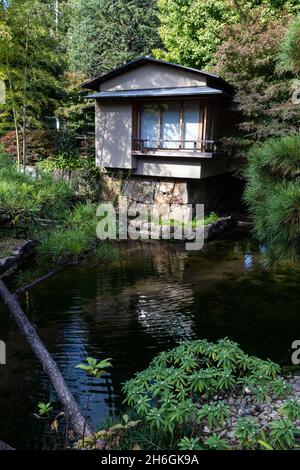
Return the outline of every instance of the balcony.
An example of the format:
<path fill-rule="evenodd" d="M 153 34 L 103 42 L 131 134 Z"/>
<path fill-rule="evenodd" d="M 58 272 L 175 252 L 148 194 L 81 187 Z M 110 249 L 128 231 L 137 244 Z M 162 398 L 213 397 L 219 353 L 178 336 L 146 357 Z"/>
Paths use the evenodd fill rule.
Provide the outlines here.
<path fill-rule="evenodd" d="M 157 141 L 153 140 L 133 139 L 132 144 L 132 154 L 136 156 L 158 156 L 173 157 L 196 158 L 212 158 L 220 155 L 224 153 L 221 142 L 213 140 L 161 140 Z"/>

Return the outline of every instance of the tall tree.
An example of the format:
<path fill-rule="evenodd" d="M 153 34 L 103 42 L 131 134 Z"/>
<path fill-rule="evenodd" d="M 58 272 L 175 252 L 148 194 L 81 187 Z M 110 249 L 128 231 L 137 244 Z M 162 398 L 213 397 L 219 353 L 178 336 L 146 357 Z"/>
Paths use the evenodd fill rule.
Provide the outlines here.
<path fill-rule="evenodd" d="M 247 182 L 245 194 L 245 198 L 254 217 L 255 232 L 259 240 L 265 244 L 267 248 L 268 259 L 271 263 L 291 260 L 299 262 L 300 255 L 300 137 L 299 128 L 289 135 L 284 135 L 279 138 L 272 138 L 261 144 L 255 146 L 250 150 L 246 172 Z M 283 38 L 278 56 L 279 64 L 278 68 L 282 75 L 285 71 L 290 77 L 299 73 L 299 42 L 300 34 L 299 21 L 296 17 L 287 30 Z M 300 110 L 299 101 L 294 105 L 298 110 L 298 127 L 300 124 Z"/>
<path fill-rule="evenodd" d="M 88 0 L 71 0 L 72 10 L 69 35 L 69 61 L 71 71 L 83 73 L 90 76 L 98 75 L 138 56 L 150 54 L 153 48 L 160 44 L 158 33 L 158 22 L 156 4 L 156 0 Z"/>
<path fill-rule="evenodd" d="M 289 133 L 298 132 L 300 124 L 300 107 L 292 101 L 292 84 L 294 76 L 290 73 L 283 74 L 278 71 L 277 55 L 283 40 L 290 17 L 285 14 L 267 16 L 265 8 L 250 14 L 238 24 L 227 27 L 223 35 L 223 43 L 219 46 L 215 55 L 216 65 L 213 70 L 221 75 L 236 87 L 235 103 L 242 117 L 238 127 L 241 132 L 235 142 L 239 150 L 244 154 L 246 149 L 256 142 L 265 140 L 270 137 L 279 136 Z"/>
<path fill-rule="evenodd" d="M 265 15 L 270 15 L 275 11 L 279 9 L 284 9 L 293 10 L 298 3 L 298 0 L 158 0 L 159 12 L 159 16 L 161 23 L 160 30 L 160 34 L 163 44 L 163 48 L 156 50 L 155 55 L 160 58 L 168 60 L 189 66 L 201 68 L 206 67 L 210 67 L 214 62 L 214 53 L 219 45 L 222 43 L 222 34 L 225 26 L 230 24 L 239 23 L 242 18 L 246 19 L 250 13 L 261 7 L 261 5 L 265 6 Z"/>
<path fill-rule="evenodd" d="M 8 3 L 5 3 L 2 8 L 2 20 L 6 28 L 8 35 L 0 37 L 0 71 L 7 84 L 7 95 L 6 103 L 0 107 L 0 130 L 4 131 L 14 126 L 16 132 L 18 152 L 18 160 L 20 164 L 20 154 L 22 153 L 23 166 L 26 161 L 26 152 L 27 132 L 30 127 L 40 127 L 42 116 L 52 114 L 59 97 L 60 78 L 62 71 L 63 56 L 59 41 L 55 8 L 57 4 L 55 0 L 12 0 Z"/>

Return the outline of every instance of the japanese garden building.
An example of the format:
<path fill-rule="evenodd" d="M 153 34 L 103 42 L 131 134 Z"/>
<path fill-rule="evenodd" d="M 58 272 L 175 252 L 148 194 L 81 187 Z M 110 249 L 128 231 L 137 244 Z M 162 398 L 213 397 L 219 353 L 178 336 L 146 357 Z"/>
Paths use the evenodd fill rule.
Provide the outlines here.
<path fill-rule="evenodd" d="M 122 170 L 130 175 L 131 180 L 141 186 L 155 182 L 163 182 L 165 189 L 167 184 L 181 186 L 183 203 L 193 199 L 192 193 L 207 193 L 206 187 L 218 186 L 217 181 L 210 178 L 231 174 L 231 160 L 222 147 L 220 139 L 230 131 L 230 115 L 228 111 L 228 105 L 234 94 L 233 87 L 217 75 L 144 56 L 83 84 L 82 87 L 95 91 L 88 97 L 95 100 L 96 165 L 111 171 Z"/>

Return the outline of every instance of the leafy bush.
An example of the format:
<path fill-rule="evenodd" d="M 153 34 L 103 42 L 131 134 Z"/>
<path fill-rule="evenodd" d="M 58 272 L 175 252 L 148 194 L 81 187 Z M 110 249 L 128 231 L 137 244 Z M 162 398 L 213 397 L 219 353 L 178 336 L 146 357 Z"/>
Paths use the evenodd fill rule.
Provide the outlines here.
<path fill-rule="evenodd" d="M 42 159 L 50 157 L 54 155 L 56 150 L 55 146 L 55 142 L 54 133 L 46 130 L 37 129 L 35 130 L 27 131 L 26 141 L 27 143 L 27 163 L 34 163 Z M 0 144 L 3 144 L 4 149 L 8 154 L 13 155 L 16 161 L 17 153 L 16 136 L 15 131 L 10 131 L 0 138 Z"/>
<path fill-rule="evenodd" d="M 260 431 L 258 425 L 253 418 L 247 417 L 242 417 L 238 419 L 237 424 L 235 430 L 235 435 L 239 440 L 243 446 L 243 447 L 247 448 L 251 448 L 255 447 Z"/>
<path fill-rule="evenodd" d="M 145 448 L 154 448 L 171 449 L 176 447 L 182 450 L 210 449 L 219 450 L 230 448 L 257 449 L 290 448 L 295 446 L 295 437 L 296 429 L 293 423 L 299 416 L 300 404 L 295 400 L 287 400 L 280 409 L 280 413 L 288 418 L 284 424 L 284 419 L 276 419 L 264 425 L 255 417 L 238 417 L 235 425 L 232 420 L 236 415 L 232 415 L 228 401 L 230 397 L 239 397 L 251 394 L 251 402 L 261 401 L 261 392 L 265 401 L 270 401 L 287 395 L 291 390 L 285 381 L 278 376 L 280 369 L 278 365 L 272 362 L 247 355 L 233 342 L 225 338 L 214 343 L 203 340 L 182 343 L 170 351 L 160 353 L 146 369 L 124 384 L 125 402 L 129 407 L 129 415 L 142 422 L 126 440 L 133 445 L 136 441 Z M 231 437 L 220 435 L 221 430 L 233 429 Z M 268 434 L 271 443 L 267 442 L 266 433 Z"/>
<path fill-rule="evenodd" d="M 230 391 L 243 388 L 246 384 L 254 389 L 257 385 L 263 383 L 270 388 L 274 377 L 279 371 L 279 366 L 271 362 L 247 356 L 234 342 L 224 339 L 215 344 L 202 340 L 183 343 L 171 351 L 162 353 L 155 358 L 147 369 L 125 384 L 126 403 L 147 420 L 152 426 L 172 432 L 175 427 L 184 423 L 202 424 L 207 421 L 210 428 L 213 429 L 217 423 L 224 423 L 228 415 L 228 408 L 222 401 L 214 405 L 207 404 L 208 399 L 217 394 L 225 396 Z"/>
<path fill-rule="evenodd" d="M 281 408 L 281 412 L 283 416 L 287 417 L 287 419 L 291 421 L 295 421 L 300 419 L 300 404 L 297 400 L 293 399 L 289 400 L 286 400 L 283 404 Z"/>
<path fill-rule="evenodd" d="M 37 165 L 38 169 L 50 172 L 60 169 L 61 170 L 80 170 L 92 168 L 95 166 L 94 159 L 93 160 L 81 157 L 76 154 L 72 155 L 65 153 L 60 153 L 59 155 L 40 161 Z"/>
<path fill-rule="evenodd" d="M 293 447 L 295 444 L 295 432 L 297 431 L 291 420 L 277 419 L 270 424 L 271 431 L 270 435 L 272 444 L 280 446 L 278 447 L 280 448 Z"/>

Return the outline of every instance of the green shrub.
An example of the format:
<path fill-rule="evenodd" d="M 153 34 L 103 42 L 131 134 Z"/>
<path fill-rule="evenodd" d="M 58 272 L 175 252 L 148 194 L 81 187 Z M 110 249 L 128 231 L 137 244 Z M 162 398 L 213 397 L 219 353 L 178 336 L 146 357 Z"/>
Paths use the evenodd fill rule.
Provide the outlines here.
<path fill-rule="evenodd" d="M 61 219 L 67 207 L 69 208 L 74 198 L 74 191 L 65 182 L 56 182 L 48 175 L 43 174 L 36 178 L 22 172 L 17 169 L 12 160 L 4 151 L 0 149 L 0 221 L 9 223 L 16 225 L 25 223 L 30 224 L 37 222 L 41 218 L 50 220 Z"/>
<path fill-rule="evenodd" d="M 247 183 L 244 197 L 254 217 L 255 233 L 258 239 L 265 244 L 270 262 L 283 261 L 288 259 L 299 260 L 300 248 L 299 239 L 300 229 L 300 133 L 279 138 L 274 138 L 252 148 L 249 154 L 249 161 L 246 173 Z"/>
<path fill-rule="evenodd" d="M 286 417 L 287 419 L 291 421 L 295 421 L 300 419 L 300 404 L 297 400 L 293 399 L 289 400 L 286 400 L 283 404 L 280 409 L 282 415 Z"/>
<path fill-rule="evenodd" d="M 247 417 L 242 417 L 237 420 L 237 422 L 234 434 L 239 440 L 243 447 L 248 448 L 255 448 L 260 432 L 259 426 L 258 425 L 253 418 Z"/>
<path fill-rule="evenodd" d="M 215 344 L 204 340 L 182 343 L 171 351 L 159 354 L 151 363 L 147 369 L 139 373 L 124 385 L 124 390 L 126 397 L 125 402 L 150 424 L 154 428 L 171 432 L 179 425 L 188 424 L 197 428 L 202 427 L 206 422 L 211 430 L 217 425 L 223 425 L 229 414 L 229 407 L 221 401 L 214 404 L 208 404 L 209 399 L 215 395 L 226 397 L 229 392 L 242 393 L 245 386 L 249 387 L 253 390 L 261 384 L 268 388 L 269 394 L 272 393 L 272 387 L 273 379 L 279 371 L 279 366 L 271 362 L 248 356 L 239 348 L 237 344 L 227 339 L 222 339 Z"/>
<path fill-rule="evenodd" d="M 271 431 L 270 435 L 271 441 L 274 445 L 278 445 L 280 448 L 293 447 L 295 444 L 295 434 L 296 430 L 294 424 L 289 420 L 277 419 L 270 424 Z"/>
<path fill-rule="evenodd" d="M 96 227 L 97 223 L 96 214 L 96 207 L 91 204 L 79 204 L 71 211 L 65 213 L 64 221 L 62 226 L 54 229 L 42 236 L 41 241 L 38 247 L 38 258 L 40 263 L 49 260 L 59 263 L 72 262 L 77 262 L 81 256 L 91 248 L 96 242 Z"/>
<path fill-rule="evenodd" d="M 37 168 L 44 171 L 51 172 L 58 170 L 83 170 L 93 168 L 95 165 L 94 159 L 87 159 L 75 154 L 71 155 L 64 153 L 62 153 L 57 156 L 48 158 L 37 163 Z"/>

